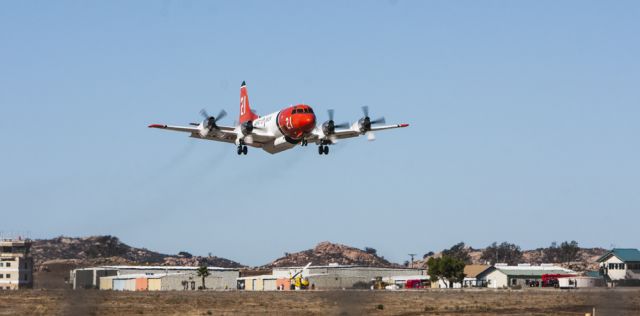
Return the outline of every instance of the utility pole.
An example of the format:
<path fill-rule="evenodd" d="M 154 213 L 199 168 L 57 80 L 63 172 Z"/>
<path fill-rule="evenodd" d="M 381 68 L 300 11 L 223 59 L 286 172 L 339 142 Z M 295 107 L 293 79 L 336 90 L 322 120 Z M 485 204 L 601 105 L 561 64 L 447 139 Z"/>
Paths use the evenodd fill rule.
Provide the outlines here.
<path fill-rule="evenodd" d="M 410 268 L 413 268 L 414 258 L 416 254 L 415 253 L 412 253 L 408 254 L 410 257 L 411 258 L 410 263 Z"/>

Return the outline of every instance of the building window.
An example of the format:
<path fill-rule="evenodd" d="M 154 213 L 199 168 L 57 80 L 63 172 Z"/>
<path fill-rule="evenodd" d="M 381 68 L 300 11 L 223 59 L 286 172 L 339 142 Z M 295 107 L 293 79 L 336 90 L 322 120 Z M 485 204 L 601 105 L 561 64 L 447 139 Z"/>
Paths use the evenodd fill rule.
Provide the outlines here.
<path fill-rule="evenodd" d="M 0 279 L 3 278 L 3 274 L 0 274 Z"/>
<path fill-rule="evenodd" d="M 9 263 L 8 261 L 6 264 L 6 267 L 10 267 L 11 265 L 10 261 Z"/>
<path fill-rule="evenodd" d="M 11 278 L 11 274 L 6 274 L 6 278 Z"/>
<path fill-rule="evenodd" d="M 28 280 L 28 275 L 26 274 L 24 274 L 24 276 L 23 280 L 26 281 Z"/>

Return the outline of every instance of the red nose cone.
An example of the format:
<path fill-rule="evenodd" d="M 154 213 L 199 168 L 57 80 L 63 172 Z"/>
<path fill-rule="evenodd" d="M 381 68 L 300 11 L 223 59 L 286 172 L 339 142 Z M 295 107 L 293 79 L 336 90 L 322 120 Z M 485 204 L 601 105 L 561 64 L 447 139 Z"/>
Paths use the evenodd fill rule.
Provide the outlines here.
<path fill-rule="evenodd" d="M 311 108 L 308 105 L 301 104 L 293 106 L 280 111 L 277 124 L 283 134 L 290 138 L 298 140 L 307 136 L 316 128 L 316 117 Z"/>
<path fill-rule="evenodd" d="M 302 118 L 300 129 L 305 133 L 310 133 L 315 127 L 316 120 L 315 119 L 315 115 L 311 113 L 312 114 L 305 114 Z"/>

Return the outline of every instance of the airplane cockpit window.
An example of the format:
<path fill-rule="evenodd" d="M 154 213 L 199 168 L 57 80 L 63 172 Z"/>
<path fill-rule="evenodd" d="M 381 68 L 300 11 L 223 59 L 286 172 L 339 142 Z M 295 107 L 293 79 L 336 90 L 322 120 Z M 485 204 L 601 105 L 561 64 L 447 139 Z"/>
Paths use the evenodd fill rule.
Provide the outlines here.
<path fill-rule="evenodd" d="M 302 108 L 298 108 L 297 110 L 296 108 L 296 113 L 304 113 L 304 110 Z"/>
<path fill-rule="evenodd" d="M 314 113 L 312 109 L 313 108 L 308 108 L 309 113 Z"/>

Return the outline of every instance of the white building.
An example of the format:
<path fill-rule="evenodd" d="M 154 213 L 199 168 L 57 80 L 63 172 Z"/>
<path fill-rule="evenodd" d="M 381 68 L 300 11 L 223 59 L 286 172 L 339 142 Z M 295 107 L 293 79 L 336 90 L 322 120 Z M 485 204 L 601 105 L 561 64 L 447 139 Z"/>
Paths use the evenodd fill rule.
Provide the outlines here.
<path fill-rule="evenodd" d="M 100 266 L 102 267 L 83 268 L 75 269 L 70 271 L 70 279 L 73 289 L 109 289 L 128 290 L 132 288 L 132 285 L 125 282 L 139 282 L 133 288 L 137 290 L 141 290 L 145 288 L 143 279 L 148 279 L 154 281 L 147 281 L 147 289 L 154 290 L 194 290 L 201 285 L 201 278 L 197 276 L 197 271 L 198 267 L 188 266 Z M 234 268 L 208 267 L 210 275 L 205 280 L 207 289 L 220 290 L 236 288 L 236 280 L 239 276 L 239 269 Z M 119 281 L 122 280 L 133 280 L 135 281 Z M 107 283 L 102 284 L 103 281 Z"/>
<path fill-rule="evenodd" d="M 322 290 L 352 288 L 355 286 L 364 284 L 368 289 L 373 283 L 376 278 L 393 278 L 402 279 L 403 277 L 410 276 L 414 279 L 426 278 L 426 270 L 422 269 L 404 268 L 391 268 L 369 267 L 353 265 L 346 265 L 328 264 L 330 265 L 298 267 L 274 267 L 271 275 L 263 275 L 242 277 L 238 279 L 237 289 L 241 290 L 256 291 L 261 291 L 276 290 L 280 287 L 289 290 L 292 282 L 291 277 L 299 273 L 304 278 L 308 280 L 310 288 Z"/>
<path fill-rule="evenodd" d="M 437 282 L 433 282 L 431 285 L 432 288 L 448 288 L 452 285 L 452 288 L 473 287 L 482 287 L 486 286 L 484 280 L 478 280 L 478 275 L 492 267 L 488 265 L 480 265 L 472 264 L 470 265 L 465 265 L 464 270 L 465 277 L 462 282 L 454 282 L 451 285 L 447 279 L 439 278 Z"/>
<path fill-rule="evenodd" d="M 601 277 L 579 276 L 575 276 L 573 277 L 566 277 L 558 278 L 558 282 L 559 288 L 563 289 L 576 288 L 588 288 L 595 287 L 604 286 L 604 281 Z"/>
<path fill-rule="evenodd" d="M 548 265 L 533 266 L 529 264 L 520 264 L 516 266 L 510 266 L 502 264 L 497 264 L 478 274 L 477 279 L 485 283 L 488 288 L 501 288 L 517 286 L 528 287 L 534 284 L 541 286 L 542 278 L 543 275 L 578 275 L 574 271 L 564 268 L 558 266 Z"/>
<path fill-rule="evenodd" d="M 640 252 L 638 249 L 626 248 L 615 248 L 610 251 L 598 259 L 600 266 L 600 272 L 604 275 L 606 280 L 616 283 L 619 283 L 625 280 L 640 280 Z"/>
<path fill-rule="evenodd" d="M 33 287 L 33 260 L 30 253 L 31 241 L 22 239 L 4 239 L 0 241 L 0 290 L 20 289 Z"/>

